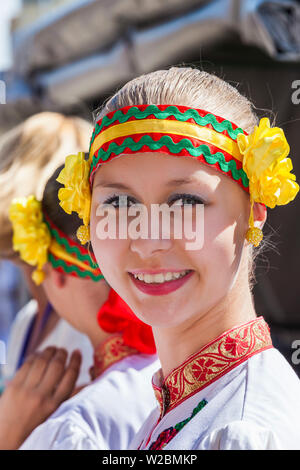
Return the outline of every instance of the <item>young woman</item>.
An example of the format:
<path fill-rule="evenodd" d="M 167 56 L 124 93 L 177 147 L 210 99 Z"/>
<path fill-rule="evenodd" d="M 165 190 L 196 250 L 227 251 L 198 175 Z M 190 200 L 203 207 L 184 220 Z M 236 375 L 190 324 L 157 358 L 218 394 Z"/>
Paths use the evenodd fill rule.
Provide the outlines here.
<path fill-rule="evenodd" d="M 32 279 L 33 269 L 31 265 L 21 260 L 17 252 L 13 250 L 13 240 L 12 225 L 9 219 L 9 209 L 12 199 L 33 194 L 40 200 L 43 194 L 46 183 L 57 167 L 63 163 L 66 152 L 78 151 L 87 149 L 87 143 L 92 129 L 91 124 L 80 118 L 52 112 L 43 112 L 32 116 L 2 136 L 0 140 L 0 258 L 9 260 L 19 267 L 28 287 L 31 299 L 18 313 L 12 325 L 8 341 L 6 363 L 1 368 L 5 385 L 12 378 L 27 356 L 35 351 L 41 351 L 50 345 L 64 348 L 69 352 L 74 351 L 74 343 L 82 354 L 82 367 L 76 385 L 80 386 L 89 381 L 88 367 L 93 363 L 93 350 L 86 336 L 79 332 L 63 319 L 58 316 L 53 307 L 49 303 L 42 285 L 37 285 Z"/>
<path fill-rule="evenodd" d="M 151 376 L 159 365 L 155 351 L 155 347 L 151 328 L 136 318 L 128 307 L 110 287 L 103 277 L 90 248 L 81 246 L 74 235 L 81 222 L 76 215 L 70 217 L 59 207 L 57 193 L 61 185 L 55 180 L 63 167 L 59 167 L 47 182 L 41 203 L 33 196 L 14 200 L 10 209 L 10 217 L 14 232 L 13 240 L 15 250 L 19 251 L 21 260 L 35 267 L 32 278 L 36 284 L 42 283 L 48 298 L 58 314 L 87 337 L 90 341 L 94 351 L 94 364 L 91 372 L 93 381 L 71 399 L 63 403 L 51 417 L 33 431 L 21 448 L 26 449 L 120 449 L 127 448 L 134 435 L 155 405 L 155 399 L 150 383 Z M 74 341 L 73 348 L 79 348 Z"/>
<path fill-rule="evenodd" d="M 271 127 L 267 117 L 258 121 L 250 102 L 234 88 L 214 75 L 188 68 L 173 68 L 139 77 L 128 83 L 111 98 L 99 112 L 91 141 L 89 160 L 85 160 L 82 155 L 67 157 L 64 171 L 58 179 L 66 186 L 59 194 L 62 207 L 76 211 L 84 221 L 79 235 L 84 243 L 90 235 L 95 256 L 106 279 L 140 319 L 152 326 L 162 368 L 153 377 L 152 384 L 159 403 L 131 444 L 132 449 L 300 449 L 300 407 L 299 403 L 300 381 L 281 353 L 273 347 L 268 326 L 261 315 L 257 316 L 249 282 L 255 250 L 262 240 L 262 229 L 267 217 L 266 207 L 286 204 L 294 199 L 299 189 L 293 174 L 288 145 L 282 129 Z M 100 229 L 107 218 L 102 208 L 119 215 L 128 206 L 128 233 L 134 210 L 142 205 L 149 219 L 154 204 L 176 207 L 182 218 L 186 216 L 195 234 L 203 233 L 202 246 L 190 249 L 188 235 L 164 237 L 161 231 L 158 236 L 103 237 Z M 76 205 L 69 196 L 77 193 Z"/>

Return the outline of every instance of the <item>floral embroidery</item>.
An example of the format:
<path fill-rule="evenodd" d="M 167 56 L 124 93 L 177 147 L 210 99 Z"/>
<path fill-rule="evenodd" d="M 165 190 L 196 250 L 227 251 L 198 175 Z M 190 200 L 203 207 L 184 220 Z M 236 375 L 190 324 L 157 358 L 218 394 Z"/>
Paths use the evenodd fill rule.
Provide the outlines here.
<path fill-rule="evenodd" d="M 205 381 L 207 377 L 208 376 L 214 373 L 214 367 L 217 367 L 223 365 L 221 364 L 216 364 L 214 360 L 209 358 L 208 359 L 204 358 L 200 358 L 192 367 L 192 373 L 195 380 L 200 381 Z"/>
<path fill-rule="evenodd" d="M 94 353 L 94 365 L 90 369 L 90 373 L 92 381 L 99 376 L 109 367 L 130 355 L 139 354 L 139 351 L 125 344 L 122 335 L 118 334 L 110 338 L 99 346 Z"/>
<path fill-rule="evenodd" d="M 156 440 L 150 445 L 149 450 L 160 450 L 164 448 L 171 440 L 174 436 L 178 434 L 183 427 L 207 404 L 207 402 L 205 399 L 201 400 L 197 406 L 193 411 L 190 417 L 178 423 L 173 427 L 171 427 L 161 432 Z"/>
<path fill-rule="evenodd" d="M 247 339 L 245 340 L 242 338 L 237 336 L 236 338 L 229 337 L 227 338 L 224 346 L 227 352 L 229 352 L 234 356 L 238 355 L 242 355 L 248 348 L 248 344 Z"/>
<path fill-rule="evenodd" d="M 198 352 L 190 357 L 180 366 L 172 371 L 166 378 L 160 388 L 152 380 L 152 385 L 161 410 L 161 417 L 186 399 L 210 384 L 252 356 L 262 351 L 273 347 L 271 338 L 269 328 L 263 317 L 259 317 L 254 320 L 233 328 L 220 336 L 205 346 Z"/>

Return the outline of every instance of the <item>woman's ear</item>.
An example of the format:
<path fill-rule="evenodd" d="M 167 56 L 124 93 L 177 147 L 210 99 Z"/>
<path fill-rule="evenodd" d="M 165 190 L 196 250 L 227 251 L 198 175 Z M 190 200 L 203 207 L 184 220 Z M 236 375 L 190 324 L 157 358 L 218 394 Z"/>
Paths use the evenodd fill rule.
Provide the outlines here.
<path fill-rule="evenodd" d="M 65 286 L 67 281 L 66 276 L 66 274 L 60 272 L 55 269 L 53 269 L 52 272 L 52 278 L 54 283 L 57 288 L 61 288 Z"/>
<path fill-rule="evenodd" d="M 253 207 L 253 213 L 254 225 L 259 228 L 262 229 L 267 219 L 267 211 L 266 206 L 260 203 L 256 202 L 254 202 Z"/>
<path fill-rule="evenodd" d="M 54 282 L 55 287 L 60 288 L 61 288 L 65 286 L 67 281 L 66 274 L 60 272 L 53 268 L 53 267 L 49 262 L 47 263 L 46 263 L 43 269 L 46 275 L 46 278 L 44 282 L 47 282 L 49 279 L 53 284 Z"/>

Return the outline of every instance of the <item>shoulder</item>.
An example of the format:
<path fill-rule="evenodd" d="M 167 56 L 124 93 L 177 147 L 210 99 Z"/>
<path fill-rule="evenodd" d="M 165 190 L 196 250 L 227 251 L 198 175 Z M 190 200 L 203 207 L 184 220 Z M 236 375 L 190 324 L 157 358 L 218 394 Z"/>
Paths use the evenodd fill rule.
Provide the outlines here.
<path fill-rule="evenodd" d="M 202 440 L 198 449 L 223 450 L 278 450 L 282 448 L 277 438 L 271 429 L 253 422 L 249 422 L 244 420 L 239 421 L 234 421 L 219 429 L 214 430 Z"/>
<path fill-rule="evenodd" d="M 240 418 L 233 422 L 226 425 L 219 436 L 221 444 L 226 447 L 225 443 L 228 439 L 228 445 L 239 445 L 243 448 L 267 448 L 294 449 L 300 449 L 299 439 L 300 431 L 300 405 L 299 401 L 300 391 L 300 380 L 284 356 L 274 347 L 250 358 L 247 362 L 247 371 L 245 379 L 244 398 Z"/>
<path fill-rule="evenodd" d="M 275 418 L 278 425 L 278 420 L 284 422 L 288 419 L 292 423 L 298 421 L 300 424 L 300 405 L 299 401 L 300 391 L 300 380 L 295 372 L 286 359 L 276 348 L 272 348 L 250 358 L 247 365 L 247 373 L 244 402 L 243 417 L 246 420 L 260 419 L 260 423 L 268 423 L 272 426 L 275 425 Z"/>
<path fill-rule="evenodd" d="M 208 403 L 204 409 L 187 424 L 185 431 L 182 430 L 181 443 L 174 440 L 174 444 L 184 445 L 196 449 L 280 449 L 285 450 L 300 449 L 299 437 L 300 433 L 300 380 L 283 355 L 276 348 L 271 348 L 254 355 L 221 379 L 208 387 L 205 392 Z"/>
<path fill-rule="evenodd" d="M 81 422 L 77 423 L 75 418 L 71 416 L 67 418 L 64 416 L 54 419 L 50 418 L 35 429 L 25 441 L 20 448 L 20 450 L 92 450 L 96 449 L 107 450 L 105 443 L 98 440 L 97 442 L 88 430 L 81 426 Z"/>
<path fill-rule="evenodd" d="M 32 299 L 20 309 L 15 318 L 12 324 L 10 338 L 11 338 L 18 332 L 20 328 L 25 327 L 26 328 L 33 317 L 36 315 L 38 307 L 36 299 Z"/>
<path fill-rule="evenodd" d="M 78 448 L 88 448 L 92 445 L 99 449 L 127 449 L 129 444 L 144 421 L 156 404 L 150 381 L 151 367 L 157 367 L 156 357 L 143 357 L 139 355 L 129 357 L 112 366 L 93 382 L 85 387 L 81 391 L 61 405 L 46 422 L 39 426 L 31 435 L 21 448 L 32 449 L 45 448 L 49 449 Z"/>
<path fill-rule="evenodd" d="M 132 411 L 143 407 L 147 410 L 152 410 L 156 403 L 151 383 L 151 379 L 153 374 L 153 370 L 157 370 L 158 361 L 155 356 L 135 355 L 126 358 L 114 364 L 106 370 L 96 379 L 71 398 L 62 404 L 56 413 L 65 413 L 75 409 L 85 417 L 89 415 L 98 418 L 102 415 L 101 420 L 110 420 L 128 413 L 128 409 Z M 101 402 L 98 400 L 101 395 Z"/>

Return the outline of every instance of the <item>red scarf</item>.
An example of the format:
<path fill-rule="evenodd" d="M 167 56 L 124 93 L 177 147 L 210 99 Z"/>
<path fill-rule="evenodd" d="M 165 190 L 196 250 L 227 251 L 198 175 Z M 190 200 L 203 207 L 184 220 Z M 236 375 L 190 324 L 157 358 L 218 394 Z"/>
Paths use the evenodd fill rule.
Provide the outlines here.
<path fill-rule="evenodd" d="M 150 354 L 156 354 L 156 348 L 151 327 L 138 319 L 130 308 L 113 289 L 111 289 L 107 301 L 102 306 L 98 313 L 97 317 L 99 326 L 105 331 L 110 333 L 121 332 L 125 344 L 136 349 L 141 353 Z"/>

